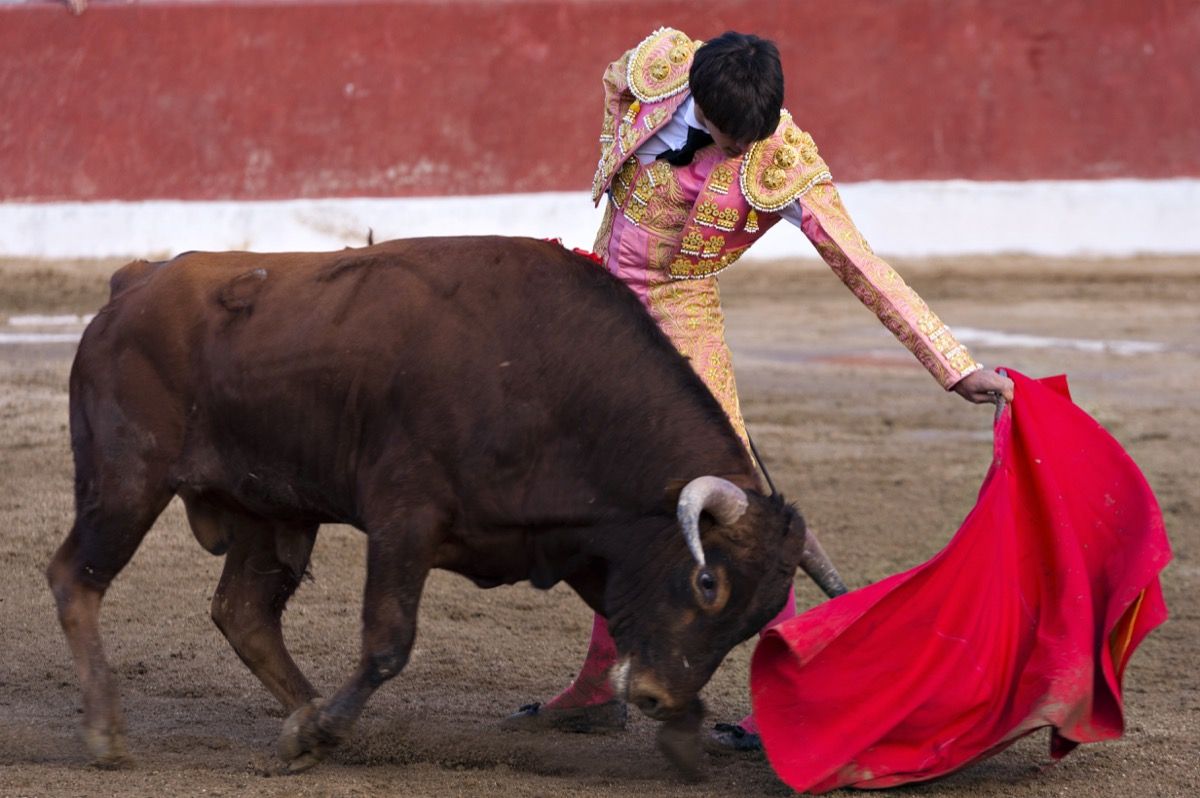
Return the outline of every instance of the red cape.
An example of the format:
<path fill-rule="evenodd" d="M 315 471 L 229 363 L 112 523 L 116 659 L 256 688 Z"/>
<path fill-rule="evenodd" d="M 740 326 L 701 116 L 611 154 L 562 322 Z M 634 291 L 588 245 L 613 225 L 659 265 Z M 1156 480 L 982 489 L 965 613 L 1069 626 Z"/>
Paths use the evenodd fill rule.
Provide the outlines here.
<path fill-rule="evenodd" d="M 766 632 L 752 659 L 751 680 L 754 711 L 769 760 L 780 777 L 797 791 L 821 792 L 845 786 L 876 788 L 935 778 L 996 752 L 1039 727 L 1052 727 L 1051 754 L 1058 759 L 1080 743 L 1116 738 L 1123 732 L 1121 679 L 1132 650 L 1167 616 L 1158 577 L 1171 555 L 1158 505 L 1141 472 L 1116 441 L 1070 400 L 1064 377 L 1034 381 L 1014 372 L 1015 398 L 996 423 L 993 461 L 974 508 L 950 543 L 927 563 L 821 605 Z"/>

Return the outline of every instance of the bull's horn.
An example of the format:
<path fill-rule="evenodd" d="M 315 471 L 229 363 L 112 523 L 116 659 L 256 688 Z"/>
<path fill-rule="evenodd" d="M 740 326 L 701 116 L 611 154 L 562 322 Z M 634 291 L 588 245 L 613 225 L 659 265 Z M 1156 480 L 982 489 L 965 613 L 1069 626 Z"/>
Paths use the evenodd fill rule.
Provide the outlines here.
<path fill-rule="evenodd" d="M 814 533 L 809 529 L 806 535 L 805 544 L 801 556 L 800 565 L 803 570 L 821 589 L 828 596 L 832 598 L 848 592 L 846 587 L 837 571 Z"/>
<path fill-rule="evenodd" d="M 677 518 L 689 550 L 698 564 L 702 566 L 706 564 L 700 540 L 699 519 L 702 512 L 708 510 L 721 525 L 732 525 L 744 514 L 748 506 L 748 500 L 743 490 L 727 480 L 713 476 L 702 476 L 692 480 L 681 491 L 677 506 Z"/>

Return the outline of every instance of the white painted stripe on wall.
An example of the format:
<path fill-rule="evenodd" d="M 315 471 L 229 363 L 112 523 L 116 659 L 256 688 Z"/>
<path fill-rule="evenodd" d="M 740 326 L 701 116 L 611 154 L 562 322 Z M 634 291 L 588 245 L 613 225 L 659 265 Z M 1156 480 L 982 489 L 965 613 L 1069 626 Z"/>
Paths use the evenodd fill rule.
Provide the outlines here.
<path fill-rule="evenodd" d="M 0 256 L 47 258 L 98 257 L 162 257 L 193 249 L 322 250 L 365 244 L 368 228 L 374 228 L 375 240 L 426 235 L 499 234 L 562 238 L 567 245 L 590 248 L 601 216 L 583 192 L 548 193 L 437 198 L 358 199 L 234 202 L 171 201 L 68 203 L 0 203 Z M 874 249 L 885 256 L 965 255 L 1009 252 L 1051 256 L 1200 253 L 1200 179 L 995 182 L 949 181 L 873 182 L 840 185 L 845 204 Z M 751 250 L 757 258 L 814 257 L 812 248 L 802 234 L 782 222 Z"/>
<path fill-rule="evenodd" d="M 82 332 L 74 333 L 0 333 L 0 345 L 27 344 L 74 343 L 80 340 Z"/>
<path fill-rule="evenodd" d="M 93 319 L 95 314 L 81 315 L 74 314 L 62 315 L 46 315 L 33 314 L 29 315 L 16 315 L 8 317 L 8 325 L 22 327 L 85 325 Z"/>
<path fill-rule="evenodd" d="M 955 326 L 953 330 L 955 337 L 964 344 L 999 347 L 1048 349 L 1067 349 L 1085 352 L 1129 356 L 1166 352 L 1169 347 L 1164 343 L 1148 341 L 1089 339 L 1083 339 L 1039 336 L 991 330 Z"/>

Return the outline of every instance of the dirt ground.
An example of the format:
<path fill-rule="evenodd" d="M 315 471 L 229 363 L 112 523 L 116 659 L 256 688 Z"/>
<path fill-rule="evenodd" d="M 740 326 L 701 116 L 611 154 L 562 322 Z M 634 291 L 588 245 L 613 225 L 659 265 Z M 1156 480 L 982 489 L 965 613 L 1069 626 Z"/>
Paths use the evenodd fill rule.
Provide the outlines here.
<path fill-rule="evenodd" d="M 232 652 L 207 615 L 222 562 L 198 547 L 174 502 L 110 591 L 103 611 L 109 658 L 120 679 L 135 768 L 112 772 L 93 770 L 77 734 L 80 695 L 43 576 L 45 564 L 73 521 L 66 385 L 73 343 L 0 345 L 0 796 L 323 795 L 788 795 L 762 756 L 709 754 L 707 783 L 692 787 L 677 780 L 654 749 L 652 722 L 638 717 L 625 734 L 602 736 L 501 733 L 496 721 L 523 703 L 548 697 L 571 678 L 584 650 L 591 616 L 565 587 L 542 593 L 526 585 L 481 591 L 455 575 L 435 573 L 425 595 L 415 654 L 405 672 L 375 695 L 353 736 L 331 760 L 300 776 L 279 776 L 272 751 L 283 713 Z M 1059 341 L 1031 347 L 980 342 L 971 349 L 987 365 L 1009 365 L 1033 376 L 1067 372 L 1077 401 L 1112 432 L 1143 468 L 1163 507 L 1176 558 L 1163 577 L 1172 619 L 1141 646 L 1126 675 L 1127 733 L 1120 741 L 1085 746 L 1051 766 L 1044 732 L 944 780 L 898 789 L 903 796 L 1200 796 L 1200 524 L 1200 259 L 1062 260 L 975 258 L 895 264 L 951 325 L 1063 339 L 1157 341 L 1162 351 L 1138 354 Z M 803 510 L 852 588 L 922 562 L 943 546 L 970 508 L 990 459 L 990 411 L 947 395 L 820 264 L 746 263 L 732 270 L 722 284 L 746 417 L 779 488 Z M 296 659 L 320 690 L 332 691 L 355 662 L 365 539 L 352 528 L 326 527 L 315 546 L 312 581 L 303 585 L 286 614 L 286 631 Z M 0 263 L 0 331 L 13 332 L 12 315 L 92 312 L 103 303 L 113 262 Z M 704 692 L 713 718 L 734 720 L 746 710 L 750 642 L 733 652 Z M 801 605 L 819 601 L 815 587 L 798 580 Z"/>

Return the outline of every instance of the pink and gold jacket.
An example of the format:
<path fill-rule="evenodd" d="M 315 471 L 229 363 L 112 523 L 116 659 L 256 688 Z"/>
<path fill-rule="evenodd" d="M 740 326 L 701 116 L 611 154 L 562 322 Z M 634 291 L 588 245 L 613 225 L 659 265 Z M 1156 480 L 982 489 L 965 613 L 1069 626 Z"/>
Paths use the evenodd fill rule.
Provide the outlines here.
<path fill-rule="evenodd" d="M 700 159 L 712 164 L 663 265 L 672 279 L 706 279 L 733 264 L 757 239 L 780 220 L 779 210 L 797 201 L 802 209 L 801 229 L 844 283 L 947 389 L 980 366 L 920 298 L 883 259 L 876 256 L 848 214 L 811 136 L 796 125 L 786 110 L 773 136 L 756 143 L 741 157 Z M 703 43 L 666 27 L 655 32 L 607 69 L 604 80 L 606 93 L 600 155 L 591 194 L 597 204 L 608 194 L 614 212 L 639 225 L 670 167 L 663 162 L 641 165 L 633 153 L 665 125 L 689 95 L 688 76 L 694 53 Z"/>

